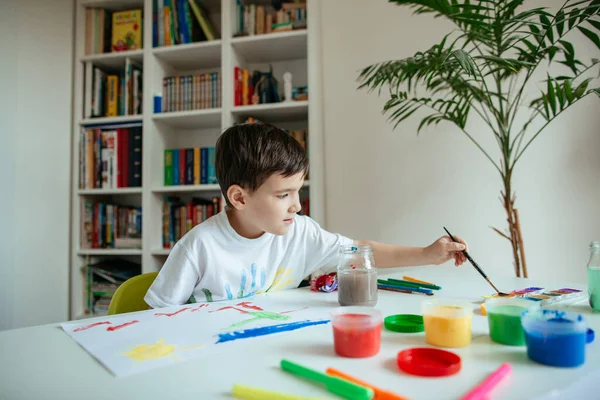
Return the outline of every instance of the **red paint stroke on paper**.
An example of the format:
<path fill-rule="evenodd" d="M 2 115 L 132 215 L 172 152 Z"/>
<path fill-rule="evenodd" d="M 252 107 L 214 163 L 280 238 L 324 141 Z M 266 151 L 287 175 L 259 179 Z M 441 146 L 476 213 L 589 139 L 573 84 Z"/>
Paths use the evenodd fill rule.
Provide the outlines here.
<path fill-rule="evenodd" d="M 213 313 L 211 312 L 216 312 L 228 309 L 233 309 L 238 311 L 244 314 L 246 314 L 249 312 L 242 309 L 237 308 L 233 306 L 226 306 L 209 312 Z"/>
<path fill-rule="evenodd" d="M 242 307 L 259 311 L 263 311 L 263 309 L 261 307 L 254 305 L 250 302 L 246 301 L 247 302 L 242 302 L 237 304 L 237 306 L 241 306 Z"/>
<path fill-rule="evenodd" d="M 210 306 L 207 304 L 200 304 L 198 307 L 191 309 L 191 312 L 194 312 L 199 310 L 201 308 Z"/>
<path fill-rule="evenodd" d="M 140 322 L 137 320 L 132 320 L 134 321 L 127 322 L 123 324 L 120 325 L 107 327 L 106 331 L 114 331 L 131 325 Z"/>
<path fill-rule="evenodd" d="M 278 314 L 283 314 L 299 311 L 303 310 L 308 308 L 309 307 L 304 307 L 304 308 L 293 310 L 292 310 L 281 312 Z"/>
<path fill-rule="evenodd" d="M 183 308 L 175 312 L 171 313 L 156 313 L 153 315 L 158 316 L 164 316 L 171 317 L 176 315 L 180 313 L 189 309 L 190 308 Z"/>
<path fill-rule="evenodd" d="M 102 322 L 98 322 L 88 325 L 84 326 L 74 329 L 73 333 L 74 332 L 77 332 L 85 330 L 101 325 L 107 324 L 111 324 L 112 323 L 108 321 L 104 321 Z"/>

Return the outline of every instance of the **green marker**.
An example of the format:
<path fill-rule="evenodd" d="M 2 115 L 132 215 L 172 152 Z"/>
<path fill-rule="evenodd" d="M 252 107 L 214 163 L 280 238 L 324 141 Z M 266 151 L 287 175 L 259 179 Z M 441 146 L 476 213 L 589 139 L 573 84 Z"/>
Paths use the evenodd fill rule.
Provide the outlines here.
<path fill-rule="evenodd" d="M 349 400 L 370 400 L 374 397 L 374 393 L 372 389 L 357 385 L 345 380 L 327 375 L 302 366 L 284 359 L 281 362 L 281 367 L 283 370 L 305 379 L 312 380 L 325 385 L 328 391 L 339 396 Z"/>
<path fill-rule="evenodd" d="M 421 288 L 421 285 L 419 284 L 408 282 L 401 282 L 389 280 L 382 279 L 378 279 L 377 282 L 381 284 L 391 285 L 396 286 L 400 286 L 408 288 Z"/>

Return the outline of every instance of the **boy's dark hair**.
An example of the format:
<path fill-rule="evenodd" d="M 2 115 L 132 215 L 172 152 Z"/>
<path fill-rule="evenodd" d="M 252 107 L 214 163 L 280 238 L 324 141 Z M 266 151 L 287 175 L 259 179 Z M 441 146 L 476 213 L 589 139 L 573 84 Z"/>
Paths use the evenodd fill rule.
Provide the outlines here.
<path fill-rule="evenodd" d="M 305 151 L 297 141 L 282 129 L 265 123 L 253 123 L 236 125 L 229 128 L 222 133 L 216 144 L 215 164 L 216 176 L 227 204 L 231 205 L 226 193 L 230 186 L 238 185 L 252 192 L 256 190 L 271 176 L 275 174 L 280 174 L 286 177 L 308 172 L 308 160 Z"/>

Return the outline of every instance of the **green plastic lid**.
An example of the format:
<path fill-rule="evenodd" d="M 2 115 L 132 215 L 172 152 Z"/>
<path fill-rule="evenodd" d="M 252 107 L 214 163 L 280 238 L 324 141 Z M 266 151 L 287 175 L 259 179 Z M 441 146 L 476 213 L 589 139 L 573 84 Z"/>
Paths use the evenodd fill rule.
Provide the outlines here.
<path fill-rule="evenodd" d="M 399 314 L 397 315 L 390 315 L 384 319 L 384 324 L 386 329 L 394 332 L 415 333 L 424 331 L 424 323 L 422 315 L 408 314 Z"/>

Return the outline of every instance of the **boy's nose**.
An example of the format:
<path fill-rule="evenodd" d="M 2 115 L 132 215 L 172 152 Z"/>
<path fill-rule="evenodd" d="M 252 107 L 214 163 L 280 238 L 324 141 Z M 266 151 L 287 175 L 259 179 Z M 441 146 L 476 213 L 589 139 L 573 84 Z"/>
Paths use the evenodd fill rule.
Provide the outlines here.
<path fill-rule="evenodd" d="M 301 206 L 300 199 L 298 198 L 296 198 L 296 200 L 290 209 L 290 212 L 295 213 L 297 213 L 301 211 Z"/>

